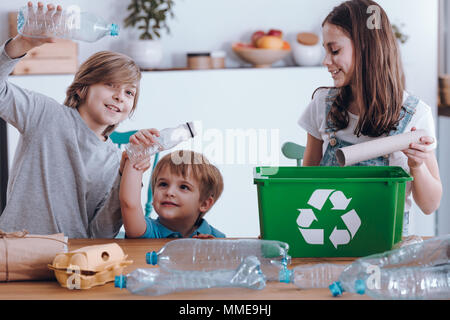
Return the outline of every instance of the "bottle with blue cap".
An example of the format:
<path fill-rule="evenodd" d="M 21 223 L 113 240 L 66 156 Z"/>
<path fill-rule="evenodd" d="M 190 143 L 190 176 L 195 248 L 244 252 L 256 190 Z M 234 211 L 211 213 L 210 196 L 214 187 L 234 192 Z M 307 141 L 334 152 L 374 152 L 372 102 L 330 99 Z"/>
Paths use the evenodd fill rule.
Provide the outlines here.
<path fill-rule="evenodd" d="M 189 290 L 204 289 L 218 287 L 226 287 L 247 288 L 257 290 L 261 290 L 265 288 L 266 284 L 266 279 L 260 268 L 260 261 L 254 256 L 249 256 L 234 270 L 195 271 L 189 270 L 175 273 L 159 268 L 139 268 L 127 275 L 115 276 L 115 287 L 122 288 L 126 288 L 133 294 L 154 296 Z"/>
<path fill-rule="evenodd" d="M 366 294 L 375 299 L 450 299 L 450 235 L 446 235 L 429 239 L 419 243 L 413 244 L 382 253 L 358 259 L 344 270 L 341 274 L 338 281 L 328 287 L 334 296 L 339 296 L 346 292 Z"/>
<path fill-rule="evenodd" d="M 280 270 L 279 277 L 279 282 L 292 283 L 296 286 L 301 289 L 324 288 L 328 288 L 330 284 L 338 280 L 340 275 L 347 266 L 347 265 L 324 263 L 323 264 L 303 265 L 298 266 L 291 270 L 287 269 L 287 268 Z"/>
<path fill-rule="evenodd" d="M 341 295 L 343 291 L 361 294 L 366 294 L 375 299 L 415 300 L 428 299 L 450 299 L 450 263 L 443 265 L 439 265 L 427 267 L 420 266 L 382 269 L 380 270 L 378 283 L 364 277 L 360 279 L 351 278 L 344 274 L 339 281 L 334 283 L 330 286 L 330 290 L 334 296 Z"/>
<path fill-rule="evenodd" d="M 291 258 L 288 254 L 289 244 L 280 241 L 253 239 L 179 239 L 169 242 L 158 252 L 153 251 L 146 254 L 146 260 L 148 264 L 158 265 L 162 268 L 173 272 L 187 270 L 209 271 L 217 269 L 235 269 L 247 256 L 256 256 L 261 263 L 261 268 L 267 279 L 273 281 L 278 281 L 279 272 L 287 266 L 291 262 Z"/>
<path fill-rule="evenodd" d="M 77 40 L 89 42 L 94 42 L 106 36 L 118 36 L 119 32 L 119 26 L 113 23 L 109 24 L 105 22 L 102 18 L 88 12 L 81 12 L 78 10 L 52 10 L 41 8 L 34 9 L 32 5 L 23 7 L 19 10 L 17 18 L 17 27 L 18 33 L 26 37 L 35 38 L 55 38 Z"/>
<path fill-rule="evenodd" d="M 156 143 L 149 147 L 145 147 L 141 145 L 135 145 L 129 142 L 125 147 L 128 157 L 132 163 L 136 163 L 143 158 L 153 155 L 161 151 L 170 149 L 176 146 L 182 142 L 195 137 L 197 133 L 193 122 L 187 122 L 173 128 L 166 128 L 161 130 L 159 137 L 155 136 Z"/>

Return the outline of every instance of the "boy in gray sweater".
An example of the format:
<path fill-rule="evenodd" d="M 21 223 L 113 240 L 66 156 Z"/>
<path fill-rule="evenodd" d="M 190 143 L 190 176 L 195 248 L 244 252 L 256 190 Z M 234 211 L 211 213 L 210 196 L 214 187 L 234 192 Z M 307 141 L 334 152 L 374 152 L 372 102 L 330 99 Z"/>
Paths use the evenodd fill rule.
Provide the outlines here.
<path fill-rule="evenodd" d="M 120 184 L 119 164 L 121 159 L 120 151 L 111 141 L 108 136 L 120 122 L 127 118 L 135 109 L 139 95 L 140 69 L 129 57 L 116 53 L 104 51 L 95 54 L 80 66 L 72 84 L 67 91 L 67 97 L 63 105 L 48 97 L 19 87 L 7 81 L 8 77 L 15 65 L 30 49 L 49 42 L 55 42 L 53 38 L 41 39 L 33 39 L 19 35 L 0 46 L 0 117 L 16 128 L 21 134 L 9 179 L 7 194 L 7 204 L 0 216 L 0 229 L 6 232 L 16 231 L 25 229 L 34 234 L 50 234 L 62 232 L 70 238 L 112 238 L 118 233 L 122 223 L 118 193 Z M 52 5 L 47 5 L 48 10 L 56 10 Z M 57 10 L 62 10 L 59 5 Z"/>

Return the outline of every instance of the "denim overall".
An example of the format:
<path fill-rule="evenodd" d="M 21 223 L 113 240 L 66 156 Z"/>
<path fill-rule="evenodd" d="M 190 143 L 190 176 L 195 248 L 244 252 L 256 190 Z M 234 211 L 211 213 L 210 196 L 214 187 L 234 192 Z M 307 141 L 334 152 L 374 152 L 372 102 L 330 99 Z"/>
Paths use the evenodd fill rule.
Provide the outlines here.
<path fill-rule="evenodd" d="M 332 123 L 328 118 L 327 127 L 325 131 L 329 138 L 329 143 L 320 163 L 320 166 L 339 166 L 336 156 L 337 149 L 352 145 L 353 144 L 336 137 L 336 131 L 333 127 Z M 416 96 L 409 95 L 402 108 L 400 115 L 400 121 L 397 127 L 397 130 L 392 130 L 389 134 L 389 136 L 403 133 L 406 127 L 410 121 L 416 110 L 419 100 Z M 360 162 L 352 166 L 389 166 L 389 155 L 380 156 L 380 157 Z M 326 120 L 337 94 L 337 89 L 330 89 L 326 99 Z M 403 222 L 403 236 L 408 235 L 409 217 L 409 212 L 405 212 Z"/>

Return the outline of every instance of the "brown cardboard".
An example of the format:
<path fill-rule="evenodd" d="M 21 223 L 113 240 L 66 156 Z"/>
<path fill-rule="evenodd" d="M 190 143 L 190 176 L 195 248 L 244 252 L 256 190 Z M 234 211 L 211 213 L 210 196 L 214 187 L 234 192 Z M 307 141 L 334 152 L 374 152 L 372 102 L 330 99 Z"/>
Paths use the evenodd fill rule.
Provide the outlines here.
<path fill-rule="evenodd" d="M 0 230 L 0 282 L 6 281 L 29 280 L 38 280 L 53 279 L 52 273 L 48 270 L 47 266 L 54 258 L 56 254 L 64 252 L 67 244 L 63 234 L 45 235 L 30 235 L 27 231 L 13 232 L 7 233 Z"/>
<path fill-rule="evenodd" d="M 101 245 L 96 245 L 85 247 L 66 253 L 57 254 L 52 264 L 47 267 L 54 271 L 57 279 L 61 286 L 70 289 L 88 289 L 94 286 L 102 285 L 106 283 L 114 280 L 115 276 L 120 275 L 125 267 L 133 263 L 131 260 L 126 260 L 127 257 L 119 245 L 115 243 Z"/>

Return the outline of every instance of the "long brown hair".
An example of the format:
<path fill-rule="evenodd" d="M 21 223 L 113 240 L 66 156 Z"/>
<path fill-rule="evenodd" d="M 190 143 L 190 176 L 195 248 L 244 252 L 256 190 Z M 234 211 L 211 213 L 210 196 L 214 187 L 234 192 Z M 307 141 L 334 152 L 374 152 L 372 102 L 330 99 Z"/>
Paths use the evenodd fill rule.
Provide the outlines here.
<path fill-rule="evenodd" d="M 79 68 L 72 83 L 68 88 L 66 92 L 66 98 L 64 104 L 69 107 L 74 108 L 78 108 L 85 101 L 90 86 L 94 84 L 105 83 L 136 84 L 137 86 L 133 106 L 130 113 L 132 115 L 137 105 L 139 94 L 139 84 L 141 77 L 140 67 L 129 57 L 119 53 L 108 51 L 101 51 L 94 54 L 85 61 Z M 102 135 L 109 135 L 116 128 L 118 124 L 114 124 L 107 127 Z"/>
<path fill-rule="evenodd" d="M 328 115 L 336 130 L 347 128 L 349 122 L 348 107 L 352 100 L 360 107 L 359 121 L 354 132 L 356 136 L 364 135 L 372 137 L 378 137 L 396 129 L 400 119 L 400 113 L 402 108 L 405 85 L 405 81 L 398 44 L 386 13 L 376 2 L 369 0 L 351 0 L 343 3 L 336 7 L 332 11 L 325 19 L 322 26 L 327 23 L 337 26 L 349 36 L 354 46 L 354 72 L 352 80 L 356 92 L 352 92 L 350 85 L 338 88 L 337 96 Z M 379 25 L 369 28 L 368 23 L 369 15 L 368 6 L 377 6 L 380 14 Z"/>

